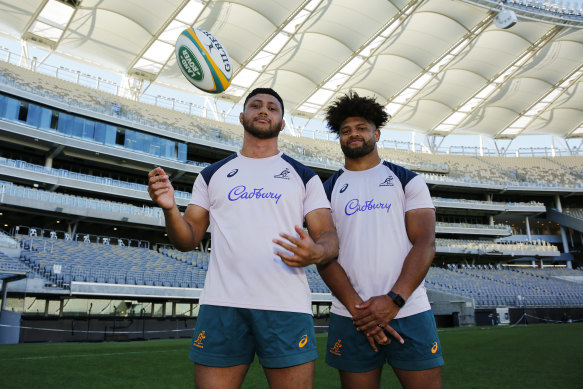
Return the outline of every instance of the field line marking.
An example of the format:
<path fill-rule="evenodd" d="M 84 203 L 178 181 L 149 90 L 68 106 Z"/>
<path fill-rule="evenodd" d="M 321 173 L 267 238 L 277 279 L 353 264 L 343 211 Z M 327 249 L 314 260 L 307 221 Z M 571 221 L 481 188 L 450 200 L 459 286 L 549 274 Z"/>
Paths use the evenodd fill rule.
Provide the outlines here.
<path fill-rule="evenodd" d="M 0 359 L 0 361 L 28 360 L 43 359 L 69 358 L 74 357 L 85 357 L 98 356 L 96 357 L 107 356 L 125 355 L 134 354 L 154 353 L 173 352 L 179 350 L 153 350 L 151 351 L 140 351 L 130 352 L 108 353 L 82 354 L 57 355 L 46 356 L 24 357 L 8 358 L 4 358 Z"/>

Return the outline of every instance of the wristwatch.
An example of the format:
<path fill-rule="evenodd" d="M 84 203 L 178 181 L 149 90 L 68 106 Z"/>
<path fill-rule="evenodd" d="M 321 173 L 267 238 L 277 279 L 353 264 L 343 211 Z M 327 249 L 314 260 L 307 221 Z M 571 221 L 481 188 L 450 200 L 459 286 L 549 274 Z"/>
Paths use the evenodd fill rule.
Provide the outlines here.
<path fill-rule="evenodd" d="M 401 308 L 405 305 L 405 301 L 402 296 L 392 291 L 391 291 L 387 293 L 387 294 L 399 308 Z"/>

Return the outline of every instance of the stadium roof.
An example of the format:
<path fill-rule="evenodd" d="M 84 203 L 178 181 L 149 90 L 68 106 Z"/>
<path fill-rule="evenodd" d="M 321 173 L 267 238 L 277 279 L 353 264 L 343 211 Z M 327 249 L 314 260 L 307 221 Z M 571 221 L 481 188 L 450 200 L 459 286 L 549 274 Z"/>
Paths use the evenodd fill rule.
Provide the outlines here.
<path fill-rule="evenodd" d="M 0 1 L 0 34 L 50 48 L 50 52 L 85 61 L 124 75 L 143 87 L 150 82 L 182 90 L 195 91 L 185 80 L 175 63 L 173 43 L 183 29 L 194 26 L 211 31 L 227 49 L 236 70 L 232 86 L 218 98 L 238 104 L 250 88 L 268 86 L 278 90 L 285 100 L 287 113 L 308 118 L 322 118 L 322 110 L 332 98 L 351 89 L 362 95 L 375 95 L 393 117 L 387 128 L 441 137 L 451 134 L 482 134 L 494 139 L 512 139 L 519 135 L 549 134 L 565 138 L 583 137 L 583 2 L 573 1 L 534 2 L 530 1 L 506 1 L 504 5 L 518 14 L 518 24 L 506 29 L 497 27 L 494 20 L 503 3 L 494 1 L 407 0 L 231 0 L 32 0 Z"/>

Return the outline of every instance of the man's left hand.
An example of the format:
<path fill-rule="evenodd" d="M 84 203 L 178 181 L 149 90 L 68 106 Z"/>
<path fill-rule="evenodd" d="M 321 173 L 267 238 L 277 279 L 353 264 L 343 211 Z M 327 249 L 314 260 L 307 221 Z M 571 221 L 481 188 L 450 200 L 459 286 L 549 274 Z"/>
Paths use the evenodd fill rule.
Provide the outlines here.
<path fill-rule="evenodd" d="M 322 247 L 315 243 L 313 239 L 300 227 L 296 225 L 295 230 L 299 236 L 292 236 L 284 233 L 280 233 L 280 236 L 286 240 L 274 239 L 272 241 L 287 251 L 285 252 L 276 249 L 274 253 L 280 257 L 283 262 L 289 266 L 296 267 L 303 267 L 312 264 L 316 264 L 320 262 L 323 256 L 324 251 Z"/>
<path fill-rule="evenodd" d="M 404 342 L 402 338 L 389 324 L 392 319 L 397 315 L 399 309 L 394 303 L 390 297 L 385 295 L 375 296 L 363 303 L 356 306 L 358 311 L 353 317 L 353 322 L 359 331 L 369 336 L 373 336 L 384 330 L 391 335 L 401 343 Z"/>

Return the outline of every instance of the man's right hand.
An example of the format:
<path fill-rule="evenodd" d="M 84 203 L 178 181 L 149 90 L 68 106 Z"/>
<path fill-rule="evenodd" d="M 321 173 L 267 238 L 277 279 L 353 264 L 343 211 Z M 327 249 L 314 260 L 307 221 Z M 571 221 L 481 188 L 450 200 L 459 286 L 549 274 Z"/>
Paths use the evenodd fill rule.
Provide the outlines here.
<path fill-rule="evenodd" d="M 164 210 L 168 210 L 174 208 L 176 205 L 174 195 L 174 189 L 171 184 L 168 176 L 161 167 L 157 167 L 148 173 L 149 180 L 148 185 L 148 193 L 153 201 Z"/>

